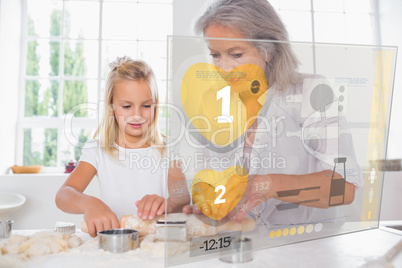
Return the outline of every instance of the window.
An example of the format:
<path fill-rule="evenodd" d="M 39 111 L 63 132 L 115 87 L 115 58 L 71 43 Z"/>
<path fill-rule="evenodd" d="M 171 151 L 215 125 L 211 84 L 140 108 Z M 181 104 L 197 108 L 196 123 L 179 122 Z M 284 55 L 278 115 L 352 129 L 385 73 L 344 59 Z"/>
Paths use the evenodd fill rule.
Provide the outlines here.
<path fill-rule="evenodd" d="M 372 6 L 372 1 L 364 0 L 352 0 L 354 1 L 343 0 L 270 0 L 270 2 L 276 9 L 285 23 L 292 41 L 321 42 L 328 43 L 372 44 L 376 44 L 375 39 L 374 14 Z"/>
<path fill-rule="evenodd" d="M 71 159 L 79 160 L 81 150 L 86 140 L 90 139 L 98 126 L 104 91 L 105 78 L 109 70 L 108 64 L 118 56 L 126 55 L 136 59 L 143 59 L 151 65 L 157 78 L 162 103 L 165 97 L 166 87 L 166 36 L 172 33 L 172 0 L 86 0 L 24 0 L 23 43 L 21 77 L 21 93 L 19 117 L 17 128 L 17 161 L 26 165 L 41 165 L 48 167 L 45 171 L 61 171 L 66 163 Z M 159 115 L 163 121 L 163 114 Z"/>

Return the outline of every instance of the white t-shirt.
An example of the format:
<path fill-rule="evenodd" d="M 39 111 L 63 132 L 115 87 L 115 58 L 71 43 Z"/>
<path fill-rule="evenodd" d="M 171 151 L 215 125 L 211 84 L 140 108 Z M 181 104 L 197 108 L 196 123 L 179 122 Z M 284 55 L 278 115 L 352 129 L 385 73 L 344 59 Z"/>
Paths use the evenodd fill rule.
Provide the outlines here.
<path fill-rule="evenodd" d="M 124 215 L 137 213 L 136 201 L 141 199 L 146 195 L 156 194 L 165 197 L 165 180 L 167 172 L 168 164 L 158 151 L 152 147 L 136 149 L 126 149 L 116 145 L 118 149 L 118 160 L 111 156 L 102 149 L 98 140 L 91 140 L 86 143 L 82 151 L 82 155 L 79 161 L 83 161 L 88 163 L 95 167 L 100 187 L 100 198 L 116 215 L 119 218 Z"/>

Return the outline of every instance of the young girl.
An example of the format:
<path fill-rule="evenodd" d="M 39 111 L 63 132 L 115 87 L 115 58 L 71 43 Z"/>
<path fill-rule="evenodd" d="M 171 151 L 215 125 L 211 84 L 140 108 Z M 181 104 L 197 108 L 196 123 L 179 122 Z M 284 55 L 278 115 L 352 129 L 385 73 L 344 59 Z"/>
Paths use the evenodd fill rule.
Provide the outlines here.
<path fill-rule="evenodd" d="M 109 65 L 111 69 L 107 79 L 105 101 L 104 117 L 94 136 L 94 140 L 87 142 L 83 149 L 79 164 L 71 174 L 56 195 L 56 206 L 65 212 L 83 214 L 87 225 L 89 234 L 93 237 L 101 230 L 119 228 L 119 218 L 125 214 L 136 214 L 143 219 L 151 219 L 165 212 L 164 181 L 166 170 L 162 166 L 161 161 L 165 145 L 161 134 L 158 128 L 158 95 L 155 77 L 151 69 L 145 62 L 133 60 L 127 57 L 117 59 Z M 172 195 L 174 187 L 186 185 L 184 176 L 176 163 L 169 164 L 168 186 L 170 196 L 166 205 L 168 212 L 177 212 L 190 201 L 186 189 L 181 189 L 180 193 L 186 193 L 178 197 Z M 96 174 L 100 184 L 100 199 L 83 193 Z"/>

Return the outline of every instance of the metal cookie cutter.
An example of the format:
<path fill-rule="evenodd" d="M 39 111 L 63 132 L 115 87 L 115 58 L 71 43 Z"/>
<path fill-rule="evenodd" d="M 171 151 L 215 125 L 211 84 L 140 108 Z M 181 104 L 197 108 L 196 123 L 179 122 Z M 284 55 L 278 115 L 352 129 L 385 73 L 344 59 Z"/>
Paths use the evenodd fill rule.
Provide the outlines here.
<path fill-rule="evenodd" d="M 12 228 L 13 222 L 12 220 L 1 220 L 0 223 L 0 239 L 2 238 L 6 238 L 10 237 L 10 236 L 12 232 Z"/>
<path fill-rule="evenodd" d="M 71 223 L 61 222 L 56 222 L 55 226 L 53 230 L 54 232 L 58 232 L 66 234 L 74 234 L 76 230 L 76 228 L 75 224 Z"/>
<path fill-rule="evenodd" d="M 121 253 L 138 248 L 139 244 L 139 231 L 132 229 L 109 229 L 111 230 L 106 230 L 98 232 L 99 240 L 99 248 L 113 253 Z"/>
<path fill-rule="evenodd" d="M 173 221 L 163 220 L 159 220 L 156 223 L 155 241 L 182 241 L 184 242 L 187 241 L 187 230 L 186 221 Z"/>

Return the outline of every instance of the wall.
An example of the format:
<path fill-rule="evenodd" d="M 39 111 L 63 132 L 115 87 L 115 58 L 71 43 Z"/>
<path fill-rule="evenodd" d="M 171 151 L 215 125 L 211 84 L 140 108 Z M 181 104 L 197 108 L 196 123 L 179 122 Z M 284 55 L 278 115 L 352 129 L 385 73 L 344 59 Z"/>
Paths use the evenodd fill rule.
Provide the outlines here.
<path fill-rule="evenodd" d="M 36 174 L 22 175 L 16 175 L 0 176 L 0 192 L 9 192 L 21 194 L 26 197 L 26 203 L 20 208 L 10 215 L 9 218 L 14 221 L 13 229 L 53 229 L 56 222 L 68 222 L 76 224 L 79 229 L 83 220 L 83 215 L 67 214 L 57 208 L 55 204 L 55 196 L 58 190 L 67 178 L 67 174 Z M 99 187 L 97 179 L 94 178 L 85 191 L 86 194 L 99 197 Z"/>
<path fill-rule="evenodd" d="M 16 132 L 16 124 L 18 116 L 19 77 L 20 53 L 21 33 L 21 1 L 9 0 L 0 0 L 0 88 L 0 174 L 5 174 L 8 168 L 15 164 Z"/>
<path fill-rule="evenodd" d="M 402 23 L 402 1 L 398 0 L 378 0 L 379 9 L 381 45 L 387 45 L 398 46 L 400 50 L 402 47 L 402 36 L 399 28 Z M 393 103 L 391 117 L 390 135 L 388 143 L 388 158 L 402 158 L 402 126 L 400 123 L 402 115 L 402 107 L 400 104 L 402 101 L 402 57 L 401 52 L 398 51 L 396 73 L 394 87 Z"/>
<path fill-rule="evenodd" d="M 194 36 L 192 24 L 198 17 L 202 12 L 204 10 L 204 6 L 207 1 L 203 0 L 173 0 L 173 35 Z"/>

